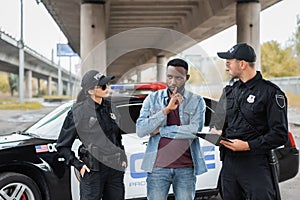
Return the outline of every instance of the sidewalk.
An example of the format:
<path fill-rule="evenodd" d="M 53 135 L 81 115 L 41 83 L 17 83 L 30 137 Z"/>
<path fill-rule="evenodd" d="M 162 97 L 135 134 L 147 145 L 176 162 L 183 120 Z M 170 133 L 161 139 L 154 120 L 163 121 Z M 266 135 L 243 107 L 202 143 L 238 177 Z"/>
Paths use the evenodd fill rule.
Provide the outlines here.
<path fill-rule="evenodd" d="M 46 106 L 46 107 L 36 110 L 0 110 L 0 135 L 7 133 L 9 133 L 15 131 L 21 131 L 28 127 L 48 113 L 57 107 L 51 106 Z"/>

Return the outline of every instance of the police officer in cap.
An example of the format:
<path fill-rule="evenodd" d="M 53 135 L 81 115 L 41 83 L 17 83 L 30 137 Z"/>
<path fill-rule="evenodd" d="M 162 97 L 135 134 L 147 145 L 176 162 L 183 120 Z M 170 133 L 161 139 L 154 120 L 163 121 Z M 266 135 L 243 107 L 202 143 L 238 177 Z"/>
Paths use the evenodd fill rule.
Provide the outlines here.
<path fill-rule="evenodd" d="M 127 164 L 127 161 L 121 139 L 121 131 L 118 125 L 119 115 L 116 109 L 107 98 L 109 94 L 109 89 L 108 84 L 114 77 L 104 75 L 95 70 L 90 70 L 84 74 L 81 85 L 83 89 L 78 93 L 77 101 L 66 117 L 57 142 L 57 147 L 58 153 L 62 155 L 66 160 L 67 165 L 72 165 L 79 171 L 81 176 L 80 187 L 80 199 L 85 200 L 124 200 L 124 185 L 123 181 L 124 175 L 124 170 Z M 76 138 L 79 138 L 82 144 L 79 148 L 79 160 L 75 155 L 71 148 Z"/>
<path fill-rule="evenodd" d="M 223 197 L 224 200 L 273 200 L 277 198 L 275 189 L 278 183 L 273 181 L 272 172 L 268 160 L 268 155 L 270 150 L 285 144 L 288 139 L 287 104 L 287 100 L 283 91 L 276 85 L 271 82 L 264 79 L 259 71 L 255 71 L 255 64 L 256 56 L 252 47 L 245 43 L 239 43 L 226 52 L 221 52 L 217 53 L 220 58 L 226 59 L 226 70 L 229 74 L 231 78 L 237 80 L 231 84 L 225 87 L 218 104 L 210 126 L 212 132 L 221 134 L 232 141 L 221 140 L 221 159 L 223 160 L 221 174 L 221 181 Z"/>

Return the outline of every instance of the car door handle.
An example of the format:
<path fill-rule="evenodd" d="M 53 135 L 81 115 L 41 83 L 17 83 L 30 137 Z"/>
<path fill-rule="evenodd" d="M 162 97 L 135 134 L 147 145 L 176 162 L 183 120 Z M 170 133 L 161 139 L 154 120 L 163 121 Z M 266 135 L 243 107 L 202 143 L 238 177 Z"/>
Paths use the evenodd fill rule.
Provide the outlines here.
<path fill-rule="evenodd" d="M 147 146 L 148 142 L 149 141 L 144 141 L 142 144 Z"/>

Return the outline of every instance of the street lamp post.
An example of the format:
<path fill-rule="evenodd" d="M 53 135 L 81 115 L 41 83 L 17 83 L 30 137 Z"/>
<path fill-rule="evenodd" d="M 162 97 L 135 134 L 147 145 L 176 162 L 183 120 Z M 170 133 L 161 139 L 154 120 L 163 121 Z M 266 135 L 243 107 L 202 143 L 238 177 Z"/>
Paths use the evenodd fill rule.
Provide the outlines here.
<path fill-rule="evenodd" d="M 69 95 L 72 96 L 73 95 L 72 92 L 72 68 L 71 70 L 72 64 L 72 56 L 69 56 Z"/>
<path fill-rule="evenodd" d="M 23 0 L 20 0 L 21 7 L 20 24 L 20 39 L 18 44 L 19 46 L 19 92 L 19 103 L 24 103 L 24 92 L 23 88 L 24 82 L 24 49 L 23 32 Z"/>

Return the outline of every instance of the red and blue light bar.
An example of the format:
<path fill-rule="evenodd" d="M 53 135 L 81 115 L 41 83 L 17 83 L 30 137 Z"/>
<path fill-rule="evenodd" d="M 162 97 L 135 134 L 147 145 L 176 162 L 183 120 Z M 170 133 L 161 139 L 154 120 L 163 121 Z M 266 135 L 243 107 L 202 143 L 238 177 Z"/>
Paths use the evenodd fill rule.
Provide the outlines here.
<path fill-rule="evenodd" d="M 142 90 L 148 90 L 155 91 L 167 88 L 166 83 L 162 82 L 146 82 L 144 83 L 132 83 L 118 84 L 114 84 L 110 85 L 110 89 L 113 90 L 125 91 Z"/>

